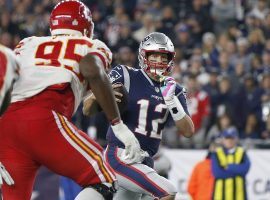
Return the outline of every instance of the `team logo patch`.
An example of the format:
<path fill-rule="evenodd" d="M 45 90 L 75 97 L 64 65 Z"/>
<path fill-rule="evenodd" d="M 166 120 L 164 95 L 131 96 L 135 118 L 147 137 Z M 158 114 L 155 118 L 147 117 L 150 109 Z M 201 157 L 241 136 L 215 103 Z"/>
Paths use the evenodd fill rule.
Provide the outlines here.
<path fill-rule="evenodd" d="M 123 76 L 117 71 L 116 70 L 112 70 L 109 75 L 110 81 L 113 82 L 117 80 Z"/>

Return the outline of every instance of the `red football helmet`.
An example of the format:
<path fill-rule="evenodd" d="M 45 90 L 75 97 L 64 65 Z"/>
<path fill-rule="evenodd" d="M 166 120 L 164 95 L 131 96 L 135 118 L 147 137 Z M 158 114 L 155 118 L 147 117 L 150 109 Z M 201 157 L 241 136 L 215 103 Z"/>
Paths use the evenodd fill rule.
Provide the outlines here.
<path fill-rule="evenodd" d="M 93 37 L 93 34 L 94 24 L 92 20 L 92 17 L 90 9 L 84 4 L 81 2 L 77 0 L 63 0 L 56 5 L 51 13 L 50 20 L 50 26 L 51 34 L 54 35 L 61 34 L 65 34 L 82 35 L 91 38 Z"/>

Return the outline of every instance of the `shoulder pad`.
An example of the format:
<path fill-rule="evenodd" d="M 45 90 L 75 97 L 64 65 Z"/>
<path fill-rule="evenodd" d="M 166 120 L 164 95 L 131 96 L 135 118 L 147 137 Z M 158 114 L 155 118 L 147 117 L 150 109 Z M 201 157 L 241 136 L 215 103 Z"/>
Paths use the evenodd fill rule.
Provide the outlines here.
<path fill-rule="evenodd" d="M 118 65 L 114 67 L 110 72 L 108 76 L 109 76 L 109 78 L 112 83 L 116 81 L 117 80 L 121 81 L 120 80 L 123 76 L 123 65 Z"/>

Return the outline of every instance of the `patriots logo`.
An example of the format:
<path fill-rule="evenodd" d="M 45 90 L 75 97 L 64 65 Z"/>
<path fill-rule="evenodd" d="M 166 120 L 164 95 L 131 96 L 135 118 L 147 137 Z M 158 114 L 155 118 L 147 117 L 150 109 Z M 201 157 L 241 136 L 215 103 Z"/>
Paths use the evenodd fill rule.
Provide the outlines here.
<path fill-rule="evenodd" d="M 152 37 L 148 36 L 144 38 L 143 42 L 145 42 L 151 38 Z"/>
<path fill-rule="evenodd" d="M 116 70 L 112 70 L 109 75 L 110 81 L 113 82 L 117 80 L 123 76 L 117 71 Z"/>

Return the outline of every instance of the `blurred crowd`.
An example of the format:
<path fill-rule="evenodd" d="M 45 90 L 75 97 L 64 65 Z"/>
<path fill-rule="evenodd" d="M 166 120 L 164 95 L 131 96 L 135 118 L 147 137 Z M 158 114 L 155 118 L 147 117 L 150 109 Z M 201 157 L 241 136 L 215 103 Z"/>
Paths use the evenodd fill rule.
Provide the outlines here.
<path fill-rule="evenodd" d="M 190 114 L 195 124 L 196 134 L 191 141 L 180 136 L 172 125 L 166 128 L 164 136 L 164 145 L 180 148 L 204 148 L 225 129 L 232 126 L 237 128 L 241 140 L 255 147 L 268 147 L 270 137 L 270 2 L 266 0 L 84 0 L 92 12 L 95 29 L 95 37 L 103 41 L 110 47 L 114 54 L 113 66 L 119 63 L 138 68 L 137 54 L 140 41 L 149 33 L 156 31 L 164 33 L 172 39 L 176 51 L 175 66 L 172 76 L 187 88 L 188 93 L 187 97 Z M 42 36 L 50 34 L 48 25 L 50 12 L 58 0 L 0 0 L 0 43 L 12 48 L 22 39 L 29 36 Z M 74 119 L 83 129 L 103 142 L 106 131 L 102 114 L 90 119 L 82 116 L 81 112 L 78 112 Z M 100 135 L 95 135 L 96 128 Z"/>

